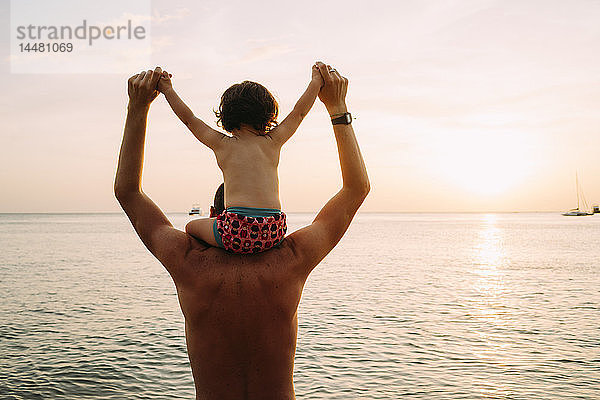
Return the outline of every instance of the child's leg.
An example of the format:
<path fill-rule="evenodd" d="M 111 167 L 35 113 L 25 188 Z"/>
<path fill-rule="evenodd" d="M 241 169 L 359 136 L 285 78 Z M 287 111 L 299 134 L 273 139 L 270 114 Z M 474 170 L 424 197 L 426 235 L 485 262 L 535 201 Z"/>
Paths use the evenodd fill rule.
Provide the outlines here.
<path fill-rule="evenodd" d="M 187 233 L 204 242 L 214 247 L 219 247 L 214 236 L 213 227 L 214 221 L 216 220 L 216 216 L 215 218 L 206 218 L 196 219 L 191 221 L 186 225 L 185 229 Z"/>

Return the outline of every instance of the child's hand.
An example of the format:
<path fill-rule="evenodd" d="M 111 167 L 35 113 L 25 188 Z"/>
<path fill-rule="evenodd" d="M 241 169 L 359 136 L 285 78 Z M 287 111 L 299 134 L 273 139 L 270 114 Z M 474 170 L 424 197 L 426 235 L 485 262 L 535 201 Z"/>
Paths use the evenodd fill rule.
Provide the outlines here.
<path fill-rule="evenodd" d="M 167 90 L 172 89 L 172 85 L 171 78 L 173 76 L 166 71 L 163 71 L 157 85 L 157 90 L 164 94 Z"/>
<path fill-rule="evenodd" d="M 317 82 L 319 85 L 319 87 L 323 87 L 324 85 L 324 80 L 321 74 L 317 65 L 315 63 L 312 67 L 312 81 Z"/>

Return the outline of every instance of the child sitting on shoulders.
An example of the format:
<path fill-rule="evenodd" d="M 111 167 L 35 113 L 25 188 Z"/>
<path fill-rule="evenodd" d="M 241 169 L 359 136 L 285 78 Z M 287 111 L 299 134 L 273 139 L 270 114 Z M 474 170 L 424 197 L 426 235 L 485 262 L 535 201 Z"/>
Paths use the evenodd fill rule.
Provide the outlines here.
<path fill-rule="evenodd" d="M 293 109 L 281 123 L 277 125 L 278 105 L 272 94 L 259 83 L 248 81 L 233 85 L 222 94 L 217 123 L 232 136 L 226 135 L 210 127 L 194 115 L 173 89 L 170 73 L 164 71 L 158 83 L 158 90 L 164 94 L 173 111 L 196 137 L 213 151 L 224 178 L 225 190 L 225 210 L 216 217 L 192 220 L 186 226 L 186 232 L 212 246 L 217 246 L 236 253 L 249 253 L 265 251 L 279 244 L 287 232 L 286 216 L 281 207 L 279 196 L 278 167 L 281 147 L 294 133 L 313 105 L 324 81 L 316 63 L 312 68 L 311 82 Z"/>

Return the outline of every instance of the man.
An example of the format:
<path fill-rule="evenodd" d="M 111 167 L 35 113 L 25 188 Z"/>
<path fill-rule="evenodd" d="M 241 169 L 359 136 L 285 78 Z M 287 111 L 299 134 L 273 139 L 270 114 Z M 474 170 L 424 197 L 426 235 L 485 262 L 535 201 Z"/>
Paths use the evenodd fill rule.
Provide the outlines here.
<path fill-rule="evenodd" d="M 313 268 L 329 253 L 342 237 L 370 189 L 367 173 L 349 118 L 342 116 L 346 123 L 339 123 L 339 116 L 347 112 L 345 101 L 348 80 L 329 66 L 319 62 L 318 66 L 325 82 L 318 96 L 335 122 L 333 127 L 338 149 L 343 183 L 342 187 L 324 206 L 311 224 L 288 235 L 277 248 L 254 254 L 235 254 L 207 245 L 174 228 L 158 206 L 142 191 L 141 184 L 146 122 L 150 104 L 157 96 L 156 86 L 162 70 L 158 67 L 133 76 L 128 81 L 129 104 L 114 189 L 117 198 L 143 243 L 165 267 L 174 281 L 184 318 L 187 348 L 195 384 L 197 399 L 246 399 L 275 400 L 294 399 L 293 370 L 297 333 L 297 310 L 304 284 Z"/>

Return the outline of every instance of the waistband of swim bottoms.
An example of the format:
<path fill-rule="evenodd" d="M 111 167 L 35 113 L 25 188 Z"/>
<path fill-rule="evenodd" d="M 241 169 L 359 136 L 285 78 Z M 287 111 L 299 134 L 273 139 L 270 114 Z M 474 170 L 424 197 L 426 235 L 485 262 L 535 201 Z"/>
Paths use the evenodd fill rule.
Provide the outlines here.
<path fill-rule="evenodd" d="M 264 217 L 278 215 L 282 213 L 279 209 L 264 208 L 244 207 L 227 207 L 224 211 L 234 213 L 240 215 L 252 217 Z"/>

